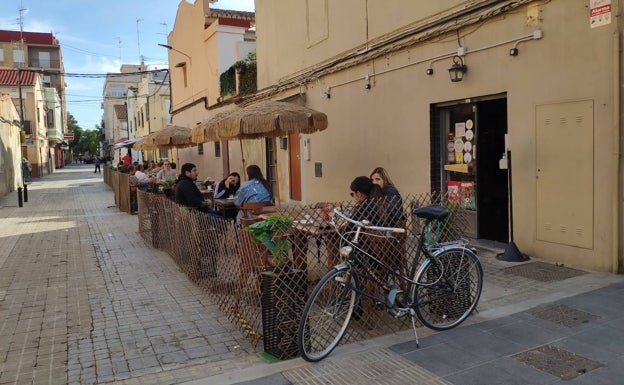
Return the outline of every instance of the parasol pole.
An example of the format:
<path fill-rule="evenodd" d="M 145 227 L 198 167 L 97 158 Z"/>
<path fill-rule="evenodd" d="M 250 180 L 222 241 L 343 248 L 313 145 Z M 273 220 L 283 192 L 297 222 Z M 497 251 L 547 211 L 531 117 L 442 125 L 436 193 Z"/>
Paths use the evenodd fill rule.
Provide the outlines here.
<path fill-rule="evenodd" d="M 281 208 L 281 204 L 280 193 L 278 172 L 277 163 L 277 137 L 272 137 L 273 143 L 273 148 L 274 160 L 273 158 L 274 166 L 274 170 L 276 185 L 276 200 L 277 206 Z"/>
<path fill-rule="evenodd" d="M 240 149 L 241 153 L 242 165 L 242 171 L 246 176 L 245 160 L 243 150 L 243 146 L 242 139 L 239 139 Z"/>

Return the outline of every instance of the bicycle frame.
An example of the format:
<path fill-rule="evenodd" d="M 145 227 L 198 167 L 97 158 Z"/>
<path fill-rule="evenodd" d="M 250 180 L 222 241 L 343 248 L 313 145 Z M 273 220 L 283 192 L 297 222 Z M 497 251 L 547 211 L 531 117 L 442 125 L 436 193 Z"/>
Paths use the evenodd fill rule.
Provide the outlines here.
<path fill-rule="evenodd" d="M 395 290 L 408 291 L 414 286 L 422 285 L 413 280 L 418 274 L 418 269 L 422 269 L 427 259 L 435 260 L 435 256 L 440 254 L 449 249 L 465 246 L 467 242 L 460 240 L 450 242 L 438 243 L 433 246 L 428 246 L 426 240 L 425 233 L 429 225 L 436 220 L 431 219 L 426 221 L 421 231 L 418 243 L 418 252 L 412 266 L 408 269 L 410 277 L 398 272 L 362 248 L 359 242 L 361 234 L 376 237 L 397 239 L 387 235 L 391 233 L 404 233 L 406 229 L 372 226 L 366 221 L 355 221 L 349 218 L 337 209 L 334 209 L 334 214 L 340 218 L 355 225 L 357 230 L 342 234 L 335 220 L 330 222 L 334 227 L 342 240 L 353 248 L 349 253 L 344 262 L 336 266 L 337 269 L 347 264 L 357 276 L 360 282 L 372 282 L 378 287 L 390 291 Z M 360 284 L 360 288 L 348 287 L 352 290 L 376 302 L 384 303 L 388 309 L 394 307 L 394 299 L 390 300 L 366 291 L 366 285 Z M 394 276 L 399 280 L 406 283 L 407 288 L 399 287 L 379 277 L 380 273 L 372 269 L 371 265 L 375 265 L 389 276 Z M 386 232 L 386 237 L 365 232 L 364 230 L 372 230 Z M 405 305 L 412 307 L 420 305 L 411 303 Z M 354 233 L 352 239 L 347 238 L 350 233 Z M 367 264 L 363 257 L 373 262 Z M 425 256 L 421 261 L 418 256 Z"/>

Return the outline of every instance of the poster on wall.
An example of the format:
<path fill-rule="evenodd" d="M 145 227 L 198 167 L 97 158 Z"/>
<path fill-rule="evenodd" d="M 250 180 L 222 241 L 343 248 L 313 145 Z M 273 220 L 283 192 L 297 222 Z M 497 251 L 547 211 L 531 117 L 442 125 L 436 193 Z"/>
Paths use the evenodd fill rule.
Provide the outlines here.
<path fill-rule="evenodd" d="M 590 24 L 591 28 L 607 25 L 611 23 L 611 12 L 612 8 L 611 4 L 611 0 L 590 0 Z"/>
<path fill-rule="evenodd" d="M 467 181 L 447 181 L 447 195 L 449 204 L 458 205 L 460 208 L 470 210 L 476 210 L 475 187 L 475 182 Z"/>

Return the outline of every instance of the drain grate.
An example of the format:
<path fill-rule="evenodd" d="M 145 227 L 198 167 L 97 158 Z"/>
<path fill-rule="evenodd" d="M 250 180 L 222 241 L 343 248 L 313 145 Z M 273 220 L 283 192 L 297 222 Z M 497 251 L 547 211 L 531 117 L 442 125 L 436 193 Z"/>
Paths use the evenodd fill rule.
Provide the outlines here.
<path fill-rule="evenodd" d="M 536 261 L 510 267 L 503 269 L 503 272 L 514 275 L 543 282 L 550 282 L 562 280 L 585 274 L 587 273 L 580 270 L 574 269 L 559 265 L 555 265 L 547 263 Z"/>
<path fill-rule="evenodd" d="M 530 314 L 538 318 L 548 321 L 571 328 L 597 319 L 601 317 L 563 305 L 557 304 L 554 304 L 536 309 L 530 312 Z"/>
<path fill-rule="evenodd" d="M 512 358 L 564 380 L 570 380 L 578 376 L 603 366 L 600 362 L 597 362 L 551 345 L 547 345 L 512 356 Z"/>

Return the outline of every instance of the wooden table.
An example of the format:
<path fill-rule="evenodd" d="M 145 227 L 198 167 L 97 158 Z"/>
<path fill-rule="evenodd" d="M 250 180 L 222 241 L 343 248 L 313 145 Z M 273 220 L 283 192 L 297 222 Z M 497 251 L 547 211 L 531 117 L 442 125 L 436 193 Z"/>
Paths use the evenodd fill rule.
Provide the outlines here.
<path fill-rule="evenodd" d="M 298 222 L 293 222 L 293 263 L 297 269 L 307 270 L 307 262 L 308 242 L 312 240 L 316 242 L 317 252 L 317 257 L 320 263 L 321 254 L 320 249 L 321 244 L 325 242 L 325 248 L 327 256 L 327 267 L 330 268 L 338 263 L 339 259 L 339 237 L 334 228 L 324 222 L 313 222 L 310 224 L 302 224 Z"/>
<path fill-rule="evenodd" d="M 238 208 L 235 206 L 234 199 L 214 199 L 214 210 L 220 213 L 225 218 L 235 218 L 238 212 Z"/>

